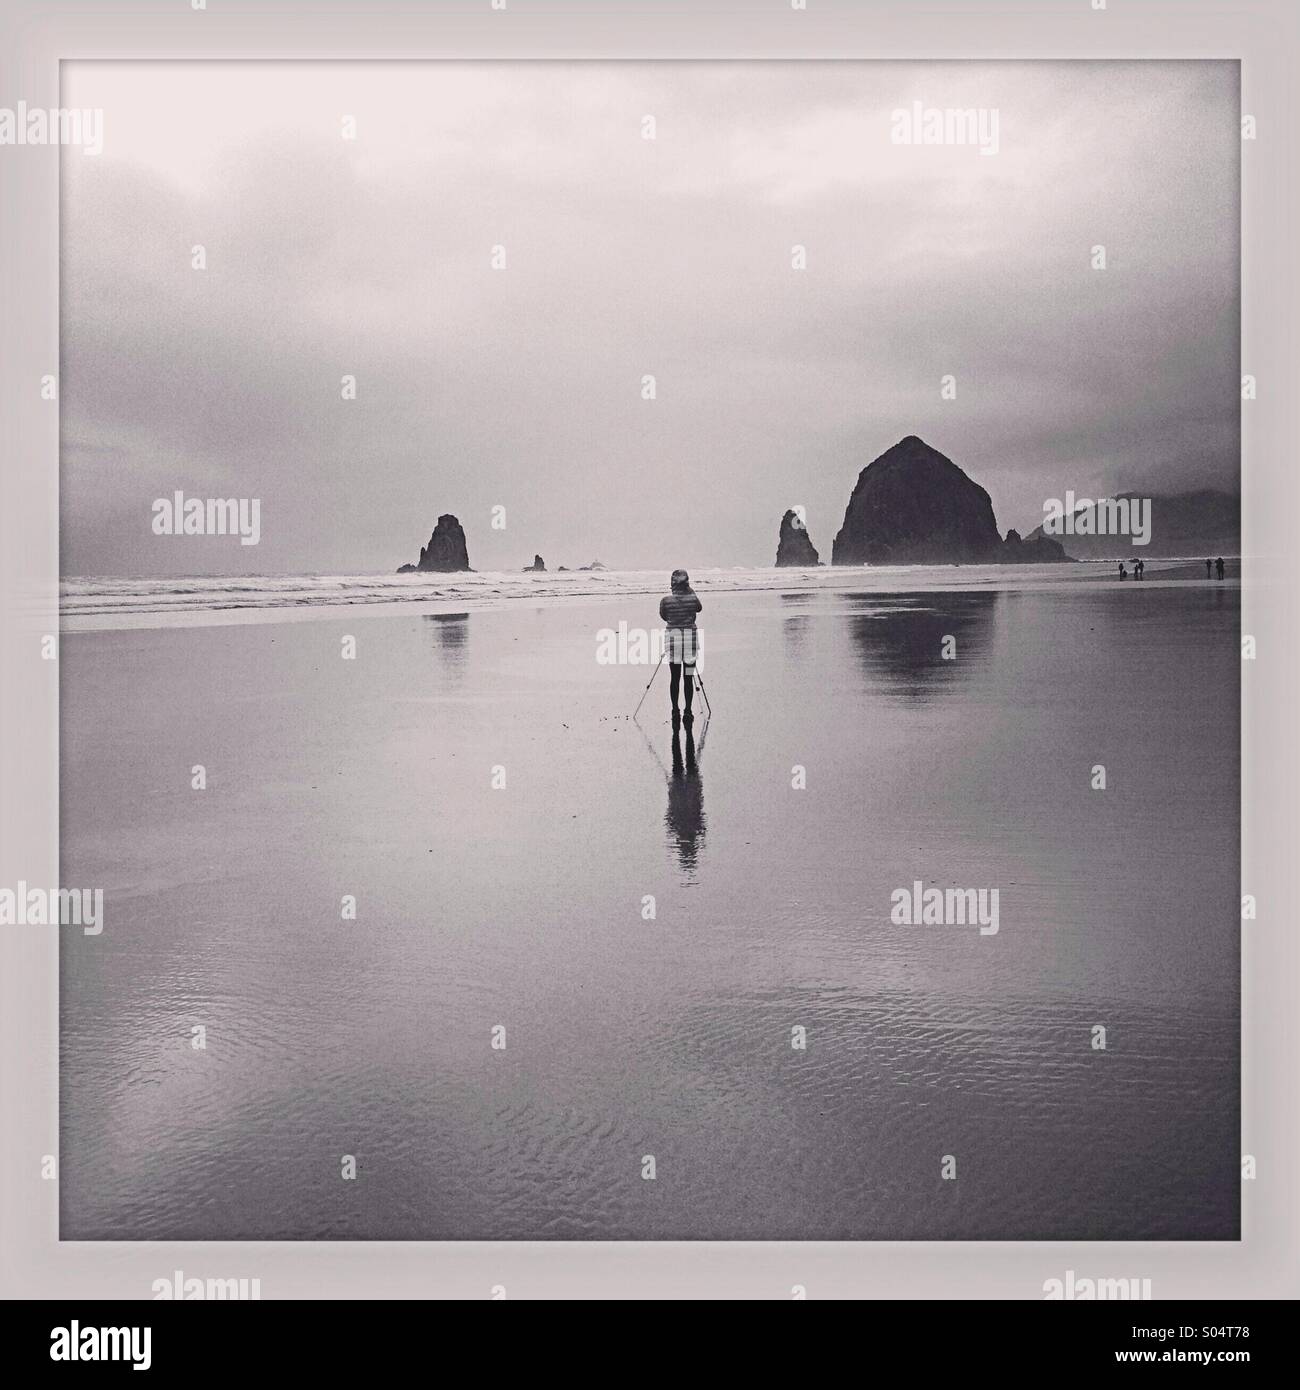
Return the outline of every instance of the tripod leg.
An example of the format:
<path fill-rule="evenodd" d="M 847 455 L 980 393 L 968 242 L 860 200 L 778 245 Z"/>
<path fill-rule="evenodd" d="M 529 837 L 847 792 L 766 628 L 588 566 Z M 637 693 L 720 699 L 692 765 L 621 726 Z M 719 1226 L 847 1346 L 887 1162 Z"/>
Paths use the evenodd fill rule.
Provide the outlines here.
<path fill-rule="evenodd" d="M 662 655 L 653 673 L 633 714 L 632 718 L 636 719 L 653 682 L 657 675 L 659 670 L 663 663 L 664 658 Z"/>
<path fill-rule="evenodd" d="M 711 706 L 702 680 L 697 673 L 695 676 L 695 682 L 704 700 L 706 711 L 711 718 Z"/>

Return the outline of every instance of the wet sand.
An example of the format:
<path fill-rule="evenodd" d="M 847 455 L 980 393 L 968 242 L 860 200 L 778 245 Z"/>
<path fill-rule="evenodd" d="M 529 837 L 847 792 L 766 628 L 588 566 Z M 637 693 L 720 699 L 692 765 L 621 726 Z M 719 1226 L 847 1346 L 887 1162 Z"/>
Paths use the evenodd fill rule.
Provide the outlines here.
<path fill-rule="evenodd" d="M 676 769 L 661 675 L 636 726 L 627 721 L 650 672 L 595 662 L 599 629 L 655 622 L 655 603 L 622 596 L 465 612 L 66 634 L 63 646 L 63 883 L 105 887 L 104 934 L 63 938 L 61 1236 L 74 1239 L 485 1238 L 1235 1239 L 1238 1232 L 1238 596 L 1237 589 L 1146 583 L 917 594 L 787 591 L 706 595 L 704 676 L 715 714 Z M 1000 930 L 893 924 L 890 894 L 915 882 L 1000 890 Z M 358 1179 L 340 1179 L 344 1154 L 356 1155 Z"/>

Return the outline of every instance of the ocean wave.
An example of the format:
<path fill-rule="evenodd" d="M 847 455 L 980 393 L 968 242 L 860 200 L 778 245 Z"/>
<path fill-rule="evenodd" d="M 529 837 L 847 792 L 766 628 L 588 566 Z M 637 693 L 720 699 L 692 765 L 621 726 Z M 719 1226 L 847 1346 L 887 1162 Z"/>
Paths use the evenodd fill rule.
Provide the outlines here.
<path fill-rule="evenodd" d="M 622 594 L 654 594 L 666 591 L 667 571 L 658 569 L 519 573 L 189 576 L 160 578 L 138 577 L 67 577 L 60 582 L 60 617 L 69 630 L 196 623 L 206 620 L 239 621 L 242 615 L 338 610 L 361 606 L 494 607 L 521 601 L 589 600 Z M 1111 582 L 1108 564 L 1083 563 L 1073 565 L 820 567 L 816 569 L 736 568 L 695 570 L 693 581 L 700 593 L 719 592 L 867 589 L 884 593 L 917 590 L 1037 587 L 1089 580 Z M 1150 579 L 1160 577 L 1153 564 Z"/>

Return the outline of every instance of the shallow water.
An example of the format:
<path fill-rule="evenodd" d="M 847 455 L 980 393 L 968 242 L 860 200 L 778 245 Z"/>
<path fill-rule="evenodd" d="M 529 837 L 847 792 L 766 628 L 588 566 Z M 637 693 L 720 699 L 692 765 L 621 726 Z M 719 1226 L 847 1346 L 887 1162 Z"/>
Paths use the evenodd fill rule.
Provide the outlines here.
<path fill-rule="evenodd" d="M 1068 584 L 889 594 L 791 583 L 767 592 L 705 594 L 705 681 L 715 714 L 675 766 L 661 675 L 636 726 L 627 721 L 650 671 L 595 662 L 598 629 L 654 622 L 654 603 L 623 593 L 448 613 L 71 633 L 63 641 L 63 884 L 105 887 L 105 932 L 62 941 L 62 1234 L 64 1238 L 1235 1238 L 1238 1232 L 1238 595 L 1235 587 Z M 917 881 L 1000 891 L 999 928 L 894 925 L 890 894 Z M 357 921 L 340 920 L 342 895 L 356 895 Z M 343 635 L 357 637 L 357 660 L 339 659 Z M 192 765 L 207 767 L 207 790 L 190 789 Z M 357 1180 L 340 1179 L 344 1154 L 356 1155 Z"/>
<path fill-rule="evenodd" d="M 60 618 L 65 631 L 312 619 L 333 614 L 387 613 L 399 605 L 413 611 L 474 611 L 512 605 L 652 596 L 657 599 L 665 586 L 666 570 L 637 570 L 327 575 L 218 575 L 158 578 L 118 577 L 65 577 L 60 584 Z M 1039 589 L 1063 584 L 1116 583 L 1115 563 L 1109 560 L 1037 565 L 960 565 L 797 568 L 751 567 L 693 569 L 694 585 L 700 593 L 850 591 L 867 586 L 874 592 L 946 591 L 952 589 Z M 1149 562 L 1146 584 L 1200 577 L 1200 562 L 1158 557 Z M 1232 560 L 1229 573 L 1234 582 L 1239 562 Z"/>

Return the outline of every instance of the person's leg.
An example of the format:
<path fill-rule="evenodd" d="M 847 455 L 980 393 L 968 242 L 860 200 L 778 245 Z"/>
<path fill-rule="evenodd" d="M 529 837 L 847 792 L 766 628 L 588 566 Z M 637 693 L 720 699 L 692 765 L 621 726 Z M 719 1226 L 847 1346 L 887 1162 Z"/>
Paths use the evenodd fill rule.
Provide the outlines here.
<path fill-rule="evenodd" d="M 693 719 L 692 710 L 692 703 L 694 684 L 694 665 L 685 667 L 685 682 L 684 686 L 685 706 L 685 716 L 688 723 Z"/>
<path fill-rule="evenodd" d="M 679 701 L 679 691 L 682 673 L 682 666 L 678 663 L 669 663 L 670 677 L 670 695 L 672 708 L 675 713 L 678 709 Z M 689 709 L 689 687 L 687 697 Z"/>

